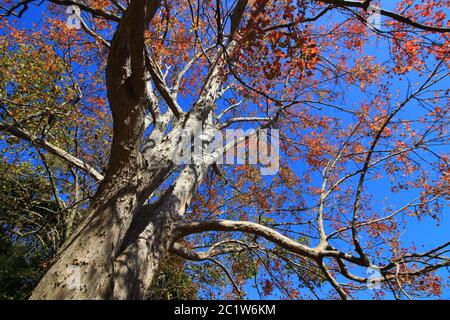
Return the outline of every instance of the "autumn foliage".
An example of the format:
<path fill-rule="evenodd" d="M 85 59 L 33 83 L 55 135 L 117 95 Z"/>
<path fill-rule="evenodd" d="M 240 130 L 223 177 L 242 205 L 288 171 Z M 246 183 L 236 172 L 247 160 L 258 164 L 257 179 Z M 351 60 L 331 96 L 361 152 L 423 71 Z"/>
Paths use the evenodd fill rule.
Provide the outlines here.
<path fill-rule="evenodd" d="M 210 121 L 219 128 L 268 128 L 280 130 L 280 170 L 273 176 L 261 176 L 260 165 L 210 165 L 201 179 L 197 191 L 180 219 L 182 235 L 171 253 L 182 257 L 177 263 L 193 281 L 196 293 L 202 298 L 274 298 L 297 299 L 334 298 L 385 298 L 446 297 L 450 260 L 447 239 L 450 192 L 449 133 L 450 1 L 392 1 L 388 3 L 372 1 L 255 0 L 249 1 L 167 1 L 163 0 L 145 33 L 146 52 L 155 69 L 149 71 L 148 80 L 159 111 L 146 110 L 146 116 L 153 121 L 159 114 L 170 116 L 164 135 L 197 108 L 211 78 L 217 76 Z M 40 175 L 51 183 L 48 197 L 57 201 L 57 212 L 65 223 L 70 212 L 70 228 L 52 246 L 60 247 L 81 220 L 101 184 L 100 176 L 107 175 L 114 124 L 107 97 L 105 71 L 114 34 L 127 11 L 128 1 L 34 1 L 0 0 L 0 144 L 4 163 L 26 162 L 40 169 Z M 182 173 L 183 167 L 174 167 L 146 201 L 158 202 Z M 67 6 L 80 4 L 82 24 L 79 30 L 67 28 Z M 89 165 L 90 171 L 45 146 L 43 140 Z M 370 25 L 368 4 L 380 7 L 381 26 Z M 216 221 L 244 222 L 230 227 L 213 225 Z M 156 122 L 145 128 L 143 140 L 151 136 Z M 372 279 L 380 284 L 373 291 L 367 285 Z M 198 221 L 204 223 L 204 230 L 189 224 Z M 377 276 L 371 277 L 369 270 L 377 270 Z"/>

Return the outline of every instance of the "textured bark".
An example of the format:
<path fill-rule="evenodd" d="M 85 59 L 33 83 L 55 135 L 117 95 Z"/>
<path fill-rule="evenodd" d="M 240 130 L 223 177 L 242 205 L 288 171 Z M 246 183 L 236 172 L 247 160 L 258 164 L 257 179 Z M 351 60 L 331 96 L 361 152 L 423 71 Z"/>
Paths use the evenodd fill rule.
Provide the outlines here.
<path fill-rule="evenodd" d="M 86 172 L 97 181 L 101 181 L 104 177 L 92 167 L 87 164 L 83 161 L 77 158 L 60 148 L 44 140 L 32 135 L 24 130 L 16 127 L 12 125 L 5 124 L 0 121 L 0 131 L 4 131 L 9 133 L 14 136 L 26 141 L 32 142 L 36 146 L 44 149 L 51 154 L 82 170 Z"/>
<path fill-rule="evenodd" d="M 161 1 L 134 0 L 130 4 L 118 27 L 111 44 L 106 73 L 108 96 L 114 124 L 113 139 L 109 167 L 93 200 L 89 212 L 70 238 L 60 250 L 51 267 L 33 292 L 31 299 L 142 299 L 158 268 L 173 243 L 175 225 L 183 216 L 204 174 L 211 164 L 211 160 L 200 160 L 196 163 L 185 167 L 172 185 L 157 202 L 150 206 L 143 205 L 165 180 L 175 165 L 171 160 L 179 142 L 180 130 L 188 136 L 199 132 L 205 121 L 211 122 L 210 112 L 217 98 L 222 81 L 221 71 L 226 63 L 221 59 L 211 67 L 197 102 L 187 114 L 178 113 L 176 104 L 168 113 L 158 115 L 154 103 L 155 95 L 149 92 L 148 79 L 149 73 L 155 83 L 163 84 L 148 55 L 144 41 L 144 34 Z M 148 120 L 145 116 L 146 109 L 152 113 L 154 124 L 153 132 L 144 144 L 143 134 Z M 80 286 L 70 285 L 75 271 L 79 273 Z M 170 120 L 176 118 L 170 133 L 163 135 Z"/>
<path fill-rule="evenodd" d="M 126 13 L 120 22 L 111 44 L 106 73 L 108 95 L 114 123 L 114 133 L 108 170 L 92 202 L 91 208 L 84 220 L 60 250 L 53 264 L 33 292 L 31 299 L 75 299 L 110 298 L 113 292 L 114 284 L 112 280 L 114 260 L 119 253 L 123 239 L 134 217 L 150 193 L 157 188 L 171 168 L 171 162 L 164 161 L 164 153 L 160 153 L 151 164 L 145 160 L 140 151 L 143 140 L 145 120 L 144 112 L 146 107 L 147 97 L 144 34 L 161 1 L 136 0 L 131 2 Z M 71 286 L 75 272 L 79 273 L 80 286 Z M 145 189 L 141 187 L 143 180 L 144 170 L 147 182 Z"/>
<path fill-rule="evenodd" d="M 32 299 L 142 299 L 153 278 L 161 261 L 167 253 L 173 241 L 174 227 L 177 221 L 182 218 L 186 208 L 193 196 L 197 187 L 208 167 L 208 162 L 186 167 L 175 182 L 157 202 L 151 205 L 139 206 L 138 196 L 132 192 L 125 192 L 106 206 L 94 208 L 75 233 L 61 250 L 55 262 L 33 293 Z M 75 288 L 69 285 L 73 278 L 74 265 L 80 272 L 81 287 Z M 162 181 L 164 175 L 160 168 L 157 172 L 159 176 L 154 178 Z M 132 221 L 128 222 L 132 216 Z"/>

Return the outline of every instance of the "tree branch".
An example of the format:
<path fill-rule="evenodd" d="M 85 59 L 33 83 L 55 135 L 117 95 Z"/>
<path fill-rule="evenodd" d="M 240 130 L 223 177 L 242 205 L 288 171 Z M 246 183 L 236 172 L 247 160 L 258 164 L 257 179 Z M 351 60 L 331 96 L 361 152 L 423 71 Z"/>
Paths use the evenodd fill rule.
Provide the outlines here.
<path fill-rule="evenodd" d="M 161 71 L 152 58 L 148 52 L 146 52 L 146 66 L 151 75 L 153 81 L 158 91 L 161 95 L 176 118 L 179 119 L 184 112 L 178 104 L 174 96 L 173 96 L 168 88 Z"/>
<path fill-rule="evenodd" d="M 318 257 L 319 253 L 316 249 L 311 248 L 295 241 L 290 238 L 283 235 L 272 229 L 260 224 L 252 222 L 244 221 L 220 220 L 209 220 L 205 221 L 184 223 L 178 225 L 176 229 L 176 241 L 188 235 L 204 232 L 213 231 L 236 232 L 242 232 L 254 234 L 262 237 L 292 252 L 315 259 Z"/>
<path fill-rule="evenodd" d="M 265 117 L 235 117 L 237 118 L 233 118 L 226 121 L 222 124 L 220 125 L 219 130 L 226 128 L 235 123 L 242 122 L 267 122 L 271 120 L 271 118 Z"/>
<path fill-rule="evenodd" d="M 82 160 L 78 159 L 62 149 L 44 140 L 38 138 L 34 136 L 22 129 L 6 124 L 0 122 L 0 130 L 8 133 L 16 137 L 32 143 L 37 146 L 41 147 L 50 153 L 54 155 L 76 167 L 84 171 L 96 180 L 99 181 L 103 180 L 103 175 L 98 172 L 91 166 L 87 164 Z"/>
<path fill-rule="evenodd" d="M 404 23 L 421 30 L 436 32 L 445 33 L 450 32 L 450 28 L 443 28 L 430 26 L 422 24 L 412 20 L 411 18 L 395 13 L 391 11 L 380 8 L 378 8 L 381 15 L 389 17 L 399 22 Z M 319 2 L 323 2 L 325 3 L 334 5 L 338 7 L 347 8 L 351 7 L 360 8 L 366 11 L 369 7 L 367 0 L 362 2 L 357 1 L 335 0 L 319 0 Z"/>

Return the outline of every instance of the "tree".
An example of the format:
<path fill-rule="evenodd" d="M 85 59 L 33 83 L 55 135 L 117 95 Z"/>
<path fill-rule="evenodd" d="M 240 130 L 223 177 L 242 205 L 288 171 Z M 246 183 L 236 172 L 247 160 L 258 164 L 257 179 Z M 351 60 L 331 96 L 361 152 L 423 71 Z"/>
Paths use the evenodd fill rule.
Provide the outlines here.
<path fill-rule="evenodd" d="M 166 258 L 159 268 L 158 272 L 155 276 L 151 286 L 148 290 L 146 298 L 154 300 L 170 300 L 174 299 L 181 300 L 193 300 L 197 298 L 196 288 L 188 274 L 184 272 L 180 272 L 183 268 L 183 260 L 179 257 L 173 256 L 169 258 Z"/>
<path fill-rule="evenodd" d="M 448 91 L 443 83 L 448 79 L 449 29 L 445 24 L 448 1 L 400 1 L 392 11 L 377 7 L 371 1 L 311 0 L 287 1 L 181 1 L 177 3 L 155 0 L 109 1 L 50 0 L 42 32 L 24 31 L 14 26 L 37 1 L 1 1 L 6 38 L 13 38 L 35 55 L 43 55 L 54 63 L 36 67 L 49 70 L 41 78 L 26 72 L 12 83 L 7 76 L 2 91 L 1 132 L 29 143 L 45 157 L 54 158 L 86 178 L 86 190 L 95 190 L 83 217 L 65 241 L 42 280 L 34 290 L 31 299 L 73 298 L 143 299 L 163 260 L 171 253 L 192 261 L 210 261 L 229 279 L 234 297 L 243 297 L 242 286 L 253 278 L 262 295 L 270 295 L 275 289 L 291 299 L 306 296 L 307 289 L 316 297 L 316 288 L 329 284 L 342 299 L 349 299 L 369 282 L 380 283 L 382 293 L 391 292 L 394 297 L 410 297 L 412 293 L 439 296 L 441 288 L 439 270 L 449 265 L 448 242 L 422 252 L 400 242 L 401 229 L 407 226 L 406 217 L 439 217 L 449 197 L 448 128 Z M 269 133 L 270 147 L 278 142 L 282 153 L 279 170 L 271 177 L 262 175 L 261 165 L 220 166 L 220 157 L 244 146 L 252 147 L 252 137 L 258 137 L 260 146 L 267 129 L 278 129 Z M 189 158 L 187 162 L 176 161 L 181 150 L 196 149 L 189 137 L 197 138 L 205 155 L 214 142 L 214 135 L 229 128 L 256 129 L 250 137 L 234 139 L 209 156 Z M 104 108 L 105 88 L 112 120 L 112 137 L 109 155 L 95 146 L 108 139 L 109 118 Z M 68 30 L 61 16 L 70 5 L 82 30 Z M 368 46 L 376 40 L 390 53 L 377 58 L 369 54 Z M 369 22 L 373 15 L 387 19 L 383 27 Z M 384 185 L 393 184 L 390 191 L 373 188 L 376 178 Z M 390 195 L 390 204 L 380 203 L 376 192 Z M 379 270 L 375 277 L 360 275 L 363 270 Z M 70 283 L 75 269 L 80 283 L 74 287 Z M 30 110 L 43 108 L 45 113 L 30 114 Z M 6 54 L 14 49 L 4 45 Z M 75 176 L 65 182 L 75 183 Z"/>
<path fill-rule="evenodd" d="M 49 184 L 41 175 L 30 173 L 30 166 L 26 163 L 19 165 L 4 166 L 3 160 L 0 164 L 0 172 L 2 172 L 2 179 L 0 183 L 0 226 L 1 230 L 0 241 L 0 299 L 23 299 L 29 297 L 32 290 L 38 282 L 45 269 L 43 266 L 51 255 L 52 250 L 51 245 L 44 244 L 54 239 L 46 223 L 48 218 L 52 216 L 56 205 L 53 201 L 46 201 L 46 195 L 51 193 Z M 38 232 L 40 236 L 34 237 Z"/>
<path fill-rule="evenodd" d="M 63 216 L 63 212 L 58 212 L 58 204 L 53 200 L 49 200 L 52 192 L 49 183 L 37 172 L 32 172 L 29 163 L 5 166 L 0 162 L 0 172 L 2 172 L 2 181 L 0 185 L 0 221 L 1 225 L 0 248 L 0 299 L 28 299 L 33 289 L 39 281 L 59 247 L 65 239 L 58 236 L 60 234 L 64 235 L 69 223 L 64 219 L 57 219 L 59 215 Z M 147 297 L 153 299 L 196 299 L 195 287 L 187 273 L 184 272 L 183 261 L 179 258 L 172 257 L 163 262 Z"/>

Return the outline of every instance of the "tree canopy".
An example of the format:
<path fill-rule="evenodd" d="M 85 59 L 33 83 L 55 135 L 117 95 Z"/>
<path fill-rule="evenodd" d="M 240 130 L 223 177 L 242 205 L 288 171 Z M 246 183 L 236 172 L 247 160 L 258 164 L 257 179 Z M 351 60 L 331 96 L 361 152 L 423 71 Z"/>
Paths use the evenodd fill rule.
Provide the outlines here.
<path fill-rule="evenodd" d="M 31 298 L 230 298 L 345 299 L 370 297 L 403 299 L 447 297 L 450 240 L 447 235 L 450 192 L 449 133 L 450 0 L 419 1 L 281 0 L 129 0 L 0 0 L 0 120 L 2 188 L 0 202 L 2 242 L 19 257 L 27 246 L 44 246 L 47 250 L 45 273 Z M 75 289 L 63 284 L 72 276 L 64 266 L 71 264 L 80 272 L 82 285 Z M 180 148 L 194 149 L 199 138 L 202 156 L 176 161 Z M 209 149 L 218 142 L 217 133 L 233 135 L 210 156 Z M 0 260 L 2 271 L 13 262 Z M 270 150 L 269 162 L 263 162 L 266 149 Z M 252 163 L 251 149 L 259 152 Z M 187 145 L 179 136 L 189 136 Z M 11 298 L 25 297 L 8 293 Z"/>

